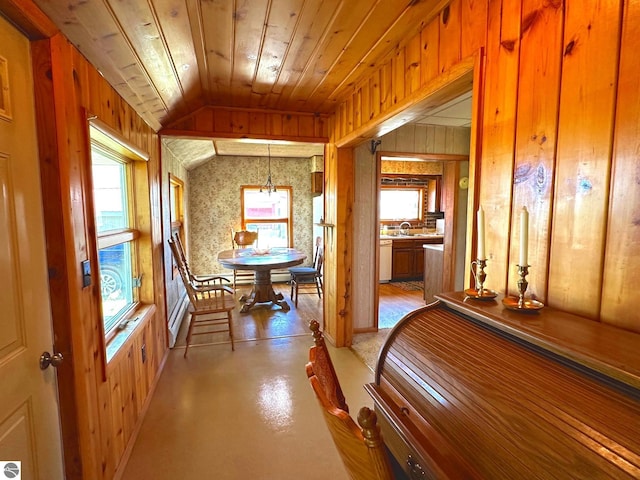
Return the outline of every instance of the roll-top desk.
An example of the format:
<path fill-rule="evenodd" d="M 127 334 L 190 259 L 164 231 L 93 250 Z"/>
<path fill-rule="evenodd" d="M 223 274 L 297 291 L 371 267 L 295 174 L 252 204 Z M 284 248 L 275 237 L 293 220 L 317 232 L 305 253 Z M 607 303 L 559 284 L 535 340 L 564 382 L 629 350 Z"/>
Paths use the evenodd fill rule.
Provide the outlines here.
<path fill-rule="evenodd" d="M 411 478 L 558 479 L 640 479 L 640 335 L 545 307 L 537 313 L 527 314 L 505 310 L 498 298 L 489 302 L 469 299 L 457 292 L 437 296 L 438 302 L 410 313 L 391 331 L 380 351 L 374 383 L 365 386 L 373 398 L 386 445 Z"/>

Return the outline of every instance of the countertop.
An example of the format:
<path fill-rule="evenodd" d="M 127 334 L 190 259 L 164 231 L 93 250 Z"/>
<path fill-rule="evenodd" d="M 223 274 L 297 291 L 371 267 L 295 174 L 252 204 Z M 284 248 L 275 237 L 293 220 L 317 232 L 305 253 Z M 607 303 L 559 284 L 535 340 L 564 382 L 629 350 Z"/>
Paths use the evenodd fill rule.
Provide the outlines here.
<path fill-rule="evenodd" d="M 413 239 L 418 239 L 416 240 L 427 238 L 431 239 L 436 238 L 443 239 L 443 234 L 429 233 L 414 233 L 416 234 L 404 235 L 379 235 L 380 239 L 388 240 Z"/>

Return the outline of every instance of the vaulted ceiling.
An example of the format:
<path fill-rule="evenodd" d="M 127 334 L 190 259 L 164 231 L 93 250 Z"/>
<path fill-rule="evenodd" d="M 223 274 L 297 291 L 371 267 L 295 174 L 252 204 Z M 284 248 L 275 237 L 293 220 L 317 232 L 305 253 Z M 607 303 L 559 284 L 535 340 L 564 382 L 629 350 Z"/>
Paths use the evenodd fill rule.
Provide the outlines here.
<path fill-rule="evenodd" d="M 438 0 L 63 0 L 34 0 L 70 40 L 152 127 L 157 130 L 205 105 L 330 113 L 346 89 L 370 69 L 376 68 L 402 39 L 415 32 L 441 10 L 446 1 Z"/>
<path fill-rule="evenodd" d="M 386 61 L 401 41 L 419 31 L 447 4 L 449 0 L 34 0 L 66 36 L 152 128 L 159 131 L 204 106 L 233 107 L 285 111 L 330 113 L 357 80 Z M 164 145 L 190 169 L 215 155 L 267 155 L 266 146 L 229 139 L 191 139 L 162 137 Z M 433 109 L 436 116 L 418 122 L 448 125 L 469 125 L 470 99 Z M 323 154 L 323 144 L 271 144 L 272 156 L 306 157 Z"/>

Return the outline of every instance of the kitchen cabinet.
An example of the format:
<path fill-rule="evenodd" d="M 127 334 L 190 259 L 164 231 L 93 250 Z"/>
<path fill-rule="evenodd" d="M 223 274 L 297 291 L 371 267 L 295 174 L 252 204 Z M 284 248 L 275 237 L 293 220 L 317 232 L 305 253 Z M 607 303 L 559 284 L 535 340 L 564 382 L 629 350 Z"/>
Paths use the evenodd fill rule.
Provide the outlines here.
<path fill-rule="evenodd" d="M 441 185 L 441 178 L 433 178 L 428 180 L 427 193 L 427 212 L 436 212 L 440 211 L 441 199 L 442 192 Z"/>
<path fill-rule="evenodd" d="M 394 239 L 392 249 L 392 280 L 422 279 L 424 268 L 424 244 L 438 243 L 442 244 L 442 237 L 437 238 L 410 238 Z"/>
<path fill-rule="evenodd" d="M 324 177 L 324 172 L 311 172 L 311 192 L 313 196 L 321 195 L 323 193 Z"/>

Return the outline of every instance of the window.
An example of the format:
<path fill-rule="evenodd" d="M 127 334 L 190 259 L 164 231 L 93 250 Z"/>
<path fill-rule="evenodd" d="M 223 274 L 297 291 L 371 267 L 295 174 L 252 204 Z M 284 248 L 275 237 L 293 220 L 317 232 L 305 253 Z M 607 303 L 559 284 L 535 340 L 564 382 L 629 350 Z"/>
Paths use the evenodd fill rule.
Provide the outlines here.
<path fill-rule="evenodd" d="M 181 231 L 184 219 L 183 218 L 183 195 L 184 183 L 178 178 L 170 174 L 169 173 L 170 193 L 170 217 L 172 234 Z"/>
<path fill-rule="evenodd" d="M 260 192 L 260 186 L 241 186 L 241 195 L 242 224 L 244 229 L 258 232 L 258 244 L 261 248 L 282 247 L 290 247 L 292 243 L 292 187 L 277 186 L 277 191 L 269 193 Z"/>
<path fill-rule="evenodd" d="M 184 230 L 183 201 L 184 183 L 178 178 L 169 173 L 170 201 L 170 215 L 171 235 L 177 234 L 184 245 L 185 243 Z M 180 275 L 174 259 L 172 259 L 172 279 Z"/>
<path fill-rule="evenodd" d="M 90 129 L 93 190 L 93 198 L 97 239 L 99 282 L 100 286 L 102 319 L 105 336 L 108 340 L 117 332 L 117 328 L 139 301 L 140 274 L 138 265 L 139 251 L 138 239 L 140 234 L 135 225 L 136 212 L 135 192 L 136 164 L 141 164 L 146 173 L 146 162 L 135 162 L 137 156 L 132 151 L 129 155 L 123 148 L 114 148 L 117 142 L 108 138 L 104 130 L 97 128 L 92 125 Z"/>
<path fill-rule="evenodd" d="M 380 201 L 380 221 L 422 221 L 423 217 L 423 211 L 424 189 L 412 187 L 382 187 Z"/>

